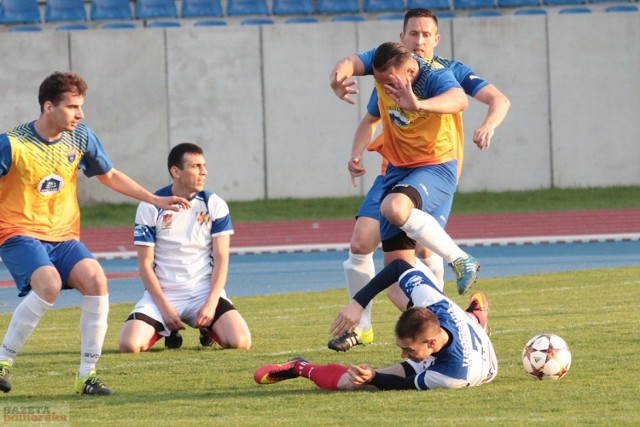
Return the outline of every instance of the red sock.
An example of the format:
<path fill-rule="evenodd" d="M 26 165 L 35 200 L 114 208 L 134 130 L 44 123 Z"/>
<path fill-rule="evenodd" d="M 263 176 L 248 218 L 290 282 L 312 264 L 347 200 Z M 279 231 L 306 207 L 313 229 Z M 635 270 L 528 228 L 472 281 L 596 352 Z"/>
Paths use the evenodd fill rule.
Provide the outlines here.
<path fill-rule="evenodd" d="M 221 346 L 223 346 L 224 347 L 220 339 L 216 333 L 210 330 L 202 329 L 200 329 L 201 333 L 206 336 L 212 339 Z"/>
<path fill-rule="evenodd" d="M 324 365 L 318 364 L 313 364 L 305 362 L 298 362 L 296 368 L 298 375 L 309 379 L 315 383 L 319 388 L 332 391 L 338 390 L 338 383 L 343 374 L 347 372 L 348 368 L 342 365 L 336 364 L 328 364 Z"/>
<path fill-rule="evenodd" d="M 155 343 L 163 336 L 159 335 L 161 334 L 155 333 L 152 337 L 147 345 L 147 349 L 144 351 L 146 351 L 152 348 Z"/>

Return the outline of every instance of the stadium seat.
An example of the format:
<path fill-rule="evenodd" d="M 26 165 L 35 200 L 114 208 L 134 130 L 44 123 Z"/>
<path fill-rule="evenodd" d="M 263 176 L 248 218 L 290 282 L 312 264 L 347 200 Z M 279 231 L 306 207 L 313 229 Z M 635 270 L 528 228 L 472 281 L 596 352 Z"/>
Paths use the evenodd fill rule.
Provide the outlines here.
<path fill-rule="evenodd" d="M 408 0 L 407 5 L 408 9 L 419 8 L 430 9 L 430 10 L 449 9 L 450 7 L 449 0 Z"/>
<path fill-rule="evenodd" d="M 182 26 L 180 22 L 176 21 L 151 21 L 146 24 L 146 28 L 175 28 L 180 27 Z"/>
<path fill-rule="evenodd" d="M 365 18 L 361 16 L 357 15 L 339 15 L 331 18 L 331 22 L 360 22 L 365 21 Z"/>
<path fill-rule="evenodd" d="M 104 24 L 103 24 L 101 28 L 107 30 L 131 29 L 136 29 L 137 25 L 131 22 L 112 22 Z"/>
<path fill-rule="evenodd" d="M 560 9 L 558 13 L 561 14 L 587 14 L 592 13 L 592 10 L 587 7 L 567 7 L 569 8 L 564 8 Z"/>
<path fill-rule="evenodd" d="M 199 27 L 224 26 L 228 25 L 227 24 L 227 22 L 222 20 L 199 20 L 194 23 L 194 26 Z"/>
<path fill-rule="evenodd" d="M 136 18 L 139 19 L 172 18 L 176 18 L 178 16 L 176 4 L 174 0 L 136 0 L 135 4 Z"/>
<path fill-rule="evenodd" d="M 129 20 L 133 18 L 129 0 L 91 0 L 90 15 L 90 20 Z"/>
<path fill-rule="evenodd" d="M 68 31 L 89 30 L 89 26 L 85 24 L 63 24 L 65 25 L 60 25 L 56 26 L 55 30 L 58 31 Z"/>
<path fill-rule="evenodd" d="M 363 0 L 363 11 L 371 13 L 372 12 L 383 12 L 402 11 L 405 9 L 404 0 Z"/>
<path fill-rule="evenodd" d="M 220 17 L 224 16 L 221 0 L 182 0 L 181 9 L 181 17 L 185 18 L 206 17 Z"/>
<path fill-rule="evenodd" d="M 314 6 L 312 0 L 273 0 L 272 7 L 272 11 L 273 15 L 295 15 L 314 14 Z"/>
<path fill-rule="evenodd" d="M 585 4 L 586 0 L 542 0 L 543 5 L 548 6 L 573 5 L 580 5 Z"/>
<path fill-rule="evenodd" d="M 454 12 L 449 10 L 444 10 L 446 11 L 442 11 L 436 12 L 436 17 L 439 19 L 452 19 L 456 17 L 455 13 Z"/>
<path fill-rule="evenodd" d="M 500 7 L 515 7 L 540 6 L 540 0 L 497 0 L 497 6 Z"/>
<path fill-rule="evenodd" d="M 399 20 L 404 20 L 404 14 L 397 13 L 393 13 L 391 14 L 386 14 L 379 15 L 375 18 L 380 21 Z"/>
<path fill-rule="evenodd" d="M 72 21 L 87 21 L 87 15 L 84 0 L 47 0 L 45 7 L 45 22 Z"/>
<path fill-rule="evenodd" d="M 8 28 L 8 32 L 41 32 L 44 30 L 38 25 L 20 25 L 18 26 L 12 26 Z"/>
<path fill-rule="evenodd" d="M 547 15 L 547 11 L 545 9 L 539 8 L 528 8 L 524 9 L 517 9 L 514 13 L 514 15 Z"/>
<path fill-rule="evenodd" d="M 469 11 L 468 17 L 493 17 L 502 16 L 501 12 L 497 10 L 475 10 L 470 12 Z"/>
<path fill-rule="evenodd" d="M 317 5 L 317 9 L 318 13 L 326 14 L 345 13 L 360 13 L 359 7 L 358 0 L 318 0 Z"/>
<path fill-rule="evenodd" d="M 270 25 L 275 24 L 273 20 L 269 18 L 248 18 L 250 19 L 245 19 L 241 21 L 241 25 Z"/>
<path fill-rule="evenodd" d="M 630 5 L 617 5 L 609 6 L 605 8 L 605 12 L 611 12 L 615 13 L 620 12 L 638 12 L 639 10 L 638 6 L 633 5 L 629 4 Z"/>
<path fill-rule="evenodd" d="M 495 7 L 494 0 L 453 0 L 454 9 L 487 9 Z"/>
<path fill-rule="evenodd" d="M 294 17 L 286 19 L 285 23 L 289 24 L 293 24 L 306 23 L 304 24 L 311 23 L 317 23 L 319 22 L 318 18 L 312 17 Z"/>
<path fill-rule="evenodd" d="M 227 0 L 227 15 L 230 16 L 253 15 L 269 15 L 269 9 L 266 0 Z"/>
<path fill-rule="evenodd" d="M 38 0 L 0 0 L 0 23 L 7 24 L 22 24 L 39 23 L 42 21 L 38 4 Z"/>

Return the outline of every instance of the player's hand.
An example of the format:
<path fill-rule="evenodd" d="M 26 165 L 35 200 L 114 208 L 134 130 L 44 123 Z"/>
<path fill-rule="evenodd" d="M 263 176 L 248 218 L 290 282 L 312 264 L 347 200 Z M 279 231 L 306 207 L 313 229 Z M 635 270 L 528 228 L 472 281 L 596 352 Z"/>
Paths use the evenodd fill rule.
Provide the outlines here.
<path fill-rule="evenodd" d="M 165 197 L 159 197 L 156 206 L 164 210 L 179 211 L 182 209 L 187 209 L 191 207 L 190 203 L 184 198 L 176 196 L 167 196 Z"/>
<path fill-rule="evenodd" d="M 174 308 L 170 307 L 169 309 L 161 310 L 162 317 L 167 328 L 171 331 L 185 330 L 185 328 L 178 314 Z"/>
<path fill-rule="evenodd" d="M 338 98 L 350 104 L 355 105 L 355 100 L 349 96 L 358 94 L 358 90 L 353 87 L 358 83 L 355 79 L 348 80 L 350 79 L 346 76 L 339 76 L 337 72 L 331 77 L 330 86 Z"/>
<path fill-rule="evenodd" d="M 473 140 L 477 147 L 481 150 L 487 149 L 490 147 L 491 139 L 494 134 L 494 128 L 488 125 L 484 125 L 475 130 L 473 136 Z"/>
<path fill-rule="evenodd" d="M 416 111 L 419 110 L 419 102 L 412 90 L 412 85 L 410 79 L 405 82 L 397 75 L 391 75 L 391 82 L 384 85 L 386 92 L 399 107 L 406 110 Z"/>
<path fill-rule="evenodd" d="M 375 370 L 368 364 L 364 364 L 358 365 L 350 364 L 349 368 L 347 372 L 350 378 L 349 378 L 351 382 L 358 385 L 370 382 L 376 374 Z"/>
<path fill-rule="evenodd" d="M 352 331 L 354 327 L 358 325 L 364 308 L 358 303 L 352 300 L 349 304 L 342 309 L 330 327 L 330 332 L 334 337 L 338 337 L 347 332 Z"/>
<path fill-rule="evenodd" d="M 354 187 L 356 186 L 356 177 L 362 176 L 366 173 L 366 169 L 361 164 L 360 158 L 351 158 L 348 163 L 348 169 L 351 176 L 351 180 Z"/>
<path fill-rule="evenodd" d="M 213 319 L 217 306 L 217 301 L 209 304 L 209 302 L 205 303 L 198 313 L 195 320 L 194 327 L 201 328 L 207 327 L 212 324 Z"/>

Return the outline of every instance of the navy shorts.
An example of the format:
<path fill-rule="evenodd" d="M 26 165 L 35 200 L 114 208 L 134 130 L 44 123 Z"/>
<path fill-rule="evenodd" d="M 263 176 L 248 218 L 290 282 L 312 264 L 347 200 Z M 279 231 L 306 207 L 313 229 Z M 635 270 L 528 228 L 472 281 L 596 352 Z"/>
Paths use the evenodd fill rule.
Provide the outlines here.
<path fill-rule="evenodd" d="M 19 291 L 20 298 L 27 295 L 31 289 L 30 283 L 33 272 L 42 266 L 52 266 L 60 273 L 63 289 L 68 289 L 67 282 L 74 266 L 85 258 L 95 259 L 89 250 L 80 242 L 76 240 L 69 240 L 61 242 L 48 242 L 25 236 L 14 236 L 0 246 L 0 256 L 11 274 Z"/>

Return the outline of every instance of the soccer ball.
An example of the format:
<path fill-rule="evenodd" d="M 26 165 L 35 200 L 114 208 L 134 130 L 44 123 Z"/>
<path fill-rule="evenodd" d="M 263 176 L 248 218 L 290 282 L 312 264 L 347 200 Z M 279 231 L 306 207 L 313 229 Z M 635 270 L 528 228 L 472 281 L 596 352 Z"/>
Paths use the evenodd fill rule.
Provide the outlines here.
<path fill-rule="evenodd" d="M 563 377 L 568 371 L 570 367 L 572 359 L 570 349 L 564 340 L 560 337 L 553 334 L 541 334 L 535 336 L 528 341 L 523 350 L 522 355 L 522 362 L 525 370 L 532 378 L 540 380 L 557 380 Z"/>

